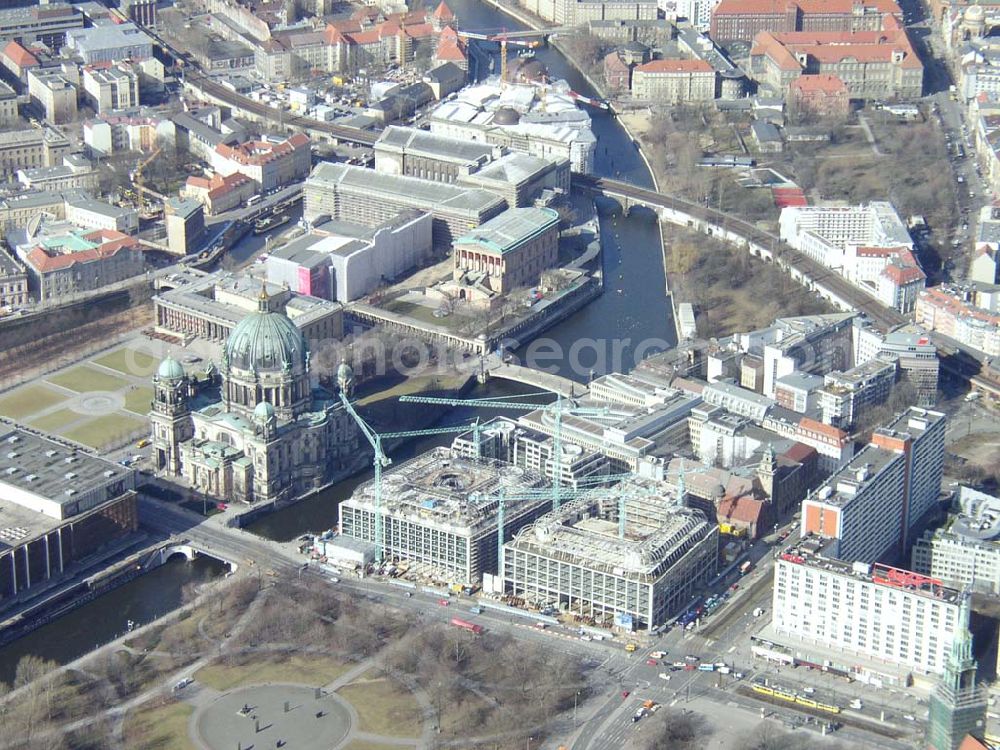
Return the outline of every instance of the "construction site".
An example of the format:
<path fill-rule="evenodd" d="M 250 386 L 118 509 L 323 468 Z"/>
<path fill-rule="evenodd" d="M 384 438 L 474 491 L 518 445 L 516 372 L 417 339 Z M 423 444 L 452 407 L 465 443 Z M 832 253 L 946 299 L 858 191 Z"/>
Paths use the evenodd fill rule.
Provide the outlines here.
<path fill-rule="evenodd" d="M 406 561 L 408 575 L 452 584 L 479 585 L 484 574 L 497 572 L 498 544 L 501 534 L 507 539 L 549 510 L 550 494 L 538 475 L 508 464 L 459 458 L 446 448 L 436 448 L 392 469 L 381 480 L 381 509 L 377 502 L 378 485 L 374 480 L 363 485 L 340 506 L 342 536 L 374 544 L 377 540 L 376 515 L 381 514 L 382 553 L 387 560 Z"/>
<path fill-rule="evenodd" d="M 629 479 L 613 489 L 596 489 L 582 494 L 522 529 L 504 549 L 504 585 L 509 594 L 530 606 L 542 608 L 552 607 L 593 625 L 628 629 L 657 628 L 683 607 L 716 573 L 718 526 L 709 523 L 700 511 L 685 506 L 683 489 L 679 492 L 660 482 Z"/>

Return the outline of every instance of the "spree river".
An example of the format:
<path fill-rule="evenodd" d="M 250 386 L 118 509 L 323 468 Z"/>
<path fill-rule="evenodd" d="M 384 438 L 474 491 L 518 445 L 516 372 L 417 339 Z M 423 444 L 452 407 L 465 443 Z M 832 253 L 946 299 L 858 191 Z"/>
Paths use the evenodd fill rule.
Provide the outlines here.
<path fill-rule="evenodd" d="M 631 370 L 637 350 L 653 351 L 676 341 L 666 291 L 658 226 L 654 214 L 637 208 L 626 219 L 615 202 L 599 201 L 598 208 L 601 221 L 605 290 L 602 296 L 544 334 L 566 355 L 550 363 L 563 375 L 580 380 L 612 370 Z M 223 567 L 205 559 L 190 563 L 174 561 L 78 609 L 0 650 L 0 680 L 10 681 L 18 658 L 31 652 L 64 664 L 123 632 L 129 619 L 142 624 L 177 607 L 185 585 L 220 575 Z M 370 478 L 370 471 L 335 485 L 302 502 L 260 520 L 249 529 L 269 538 L 288 540 L 305 532 L 329 528 L 336 523 L 337 506 L 358 484 Z M 596 168 L 600 174 L 651 188 L 652 182 L 642 158 L 617 120 L 609 112 L 592 109 L 593 129 L 597 137 Z M 475 0 L 448 0 L 461 28 L 472 31 L 516 30 L 524 27 L 498 11 Z M 536 53 L 554 78 L 565 78 L 578 93 L 589 96 L 595 92 L 556 50 L 544 47 Z M 495 381 L 474 391 L 473 396 L 500 396 L 525 392 L 520 386 Z M 413 442 L 393 454 L 397 462 L 430 447 L 451 441 L 447 435 L 431 440 Z M 233 253 L 241 261 L 261 247 L 264 239 L 251 235 Z M 460 424 L 469 422 L 476 410 L 463 408 L 451 411 L 442 422 Z M 611 354 L 616 341 L 629 340 L 618 362 Z M 569 356 L 577 343 L 577 357 Z M 483 412 L 483 419 L 499 414 Z"/>

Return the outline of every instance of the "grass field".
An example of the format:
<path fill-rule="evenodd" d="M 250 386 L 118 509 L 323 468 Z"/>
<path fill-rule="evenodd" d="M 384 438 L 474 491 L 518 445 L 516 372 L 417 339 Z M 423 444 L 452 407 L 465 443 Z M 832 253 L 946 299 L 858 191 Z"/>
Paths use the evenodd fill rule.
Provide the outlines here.
<path fill-rule="evenodd" d="M 144 415 L 150 410 L 150 402 L 152 401 L 154 393 L 152 387 L 140 386 L 132 390 L 128 391 L 125 396 L 125 409 L 134 413 Z"/>
<path fill-rule="evenodd" d="M 357 710 L 360 720 L 360 728 L 364 731 L 395 737 L 418 737 L 421 733 L 421 712 L 418 704 L 410 692 L 386 678 L 380 677 L 374 679 L 354 682 L 338 690 L 339 695 L 350 702 Z"/>
<path fill-rule="evenodd" d="M 96 449 L 120 440 L 131 433 L 147 429 L 145 420 L 120 414 L 111 414 L 86 421 L 62 433 L 64 437 Z"/>
<path fill-rule="evenodd" d="M 354 740 L 345 746 L 344 750 L 396 750 L 400 746 L 375 743 L 362 740 Z"/>
<path fill-rule="evenodd" d="M 0 414 L 12 419 L 19 420 L 32 414 L 37 413 L 66 400 L 65 396 L 41 384 L 33 384 L 15 390 L 10 394 L 0 398 Z"/>
<path fill-rule="evenodd" d="M 157 359 L 146 353 L 126 348 L 122 348 L 96 358 L 92 362 L 125 374 L 144 378 L 151 377 L 157 368 Z"/>
<path fill-rule="evenodd" d="M 124 730 L 125 746 L 134 750 L 195 750 L 195 746 L 188 740 L 188 722 L 193 711 L 193 707 L 185 703 L 173 702 L 162 706 L 148 708 L 142 707 L 129 713 L 125 719 Z"/>
<path fill-rule="evenodd" d="M 329 658 L 306 657 L 293 655 L 286 658 L 281 656 L 279 660 L 263 660 L 240 666 L 230 666 L 222 664 L 214 664 L 204 667 L 193 675 L 196 680 L 219 691 L 229 690 L 235 687 L 270 682 L 282 682 L 318 686 L 328 684 L 347 671 L 351 665 Z"/>
<path fill-rule="evenodd" d="M 409 317 L 416 321 L 454 331 L 459 329 L 468 320 L 464 317 L 453 313 L 445 317 L 437 318 L 433 316 L 434 308 L 401 300 L 396 300 L 386 305 L 385 309 L 396 314 Z"/>
<path fill-rule="evenodd" d="M 28 425 L 45 432 L 58 432 L 69 424 L 77 420 L 82 419 L 81 415 L 69 409 L 63 408 L 37 418 L 28 421 Z"/>
<path fill-rule="evenodd" d="M 104 391 L 118 391 L 127 385 L 126 381 L 121 378 L 88 365 L 81 365 L 47 379 L 49 382 L 77 392 Z"/>

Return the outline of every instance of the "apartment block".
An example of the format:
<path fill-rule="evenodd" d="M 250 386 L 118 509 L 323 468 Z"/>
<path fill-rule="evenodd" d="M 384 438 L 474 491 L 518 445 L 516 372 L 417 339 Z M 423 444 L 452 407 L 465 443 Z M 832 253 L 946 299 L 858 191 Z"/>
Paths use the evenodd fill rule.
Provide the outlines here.
<path fill-rule="evenodd" d="M 946 419 L 943 414 L 913 407 L 874 433 L 871 442 L 803 502 L 801 526 L 802 535 L 812 534 L 833 540 L 830 553 L 840 559 L 874 562 L 898 555 L 908 549 L 911 535 L 921 520 L 933 506 L 939 494 L 944 460 L 944 439 Z"/>
<path fill-rule="evenodd" d="M 991 357 L 1000 355 L 1000 314 L 983 309 L 975 305 L 969 295 L 961 290 L 938 287 L 921 291 L 916 303 L 915 319 L 917 323 L 927 329 L 949 336 L 964 345 L 978 350 Z"/>
<path fill-rule="evenodd" d="M 808 538 L 785 550 L 776 561 L 771 624 L 774 639 L 803 656 L 800 660 L 823 665 L 843 674 L 875 684 L 909 684 L 910 675 L 940 675 L 944 670 L 960 620 L 961 592 L 943 585 L 939 580 L 886 565 L 839 559 L 824 539 Z"/>
<path fill-rule="evenodd" d="M 311 167 L 311 150 L 309 138 L 301 132 L 281 141 L 260 140 L 247 142 L 234 146 L 221 143 L 216 146 L 211 158 L 213 169 L 223 177 L 239 172 L 256 182 L 260 190 L 267 191 L 304 178 L 308 175 Z"/>
<path fill-rule="evenodd" d="M 823 387 L 819 390 L 818 399 L 824 423 L 847 429 L 852 427 L 863 410 L 884 402 L 888 397 L 896 380 L 899 367 L 897 357 L 878 357 L 844 372 L 836 371 L 828 373 L 825 377 Z"/>

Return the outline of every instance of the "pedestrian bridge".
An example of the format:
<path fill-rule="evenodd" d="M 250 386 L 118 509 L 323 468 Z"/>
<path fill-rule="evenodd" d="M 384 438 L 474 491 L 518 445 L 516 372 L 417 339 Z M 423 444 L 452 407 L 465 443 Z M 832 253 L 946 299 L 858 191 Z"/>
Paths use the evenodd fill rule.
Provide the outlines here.
<path fill-rule="evenodd" d="M 486 374 L 490 377 L 495 377 L 536 387 L 569 398 L 581 397 L 587 393 L 587 386 L 559 375 L 545 372 L 520 365 L 509 363 L 500 363 L 485 370 Z"/>

